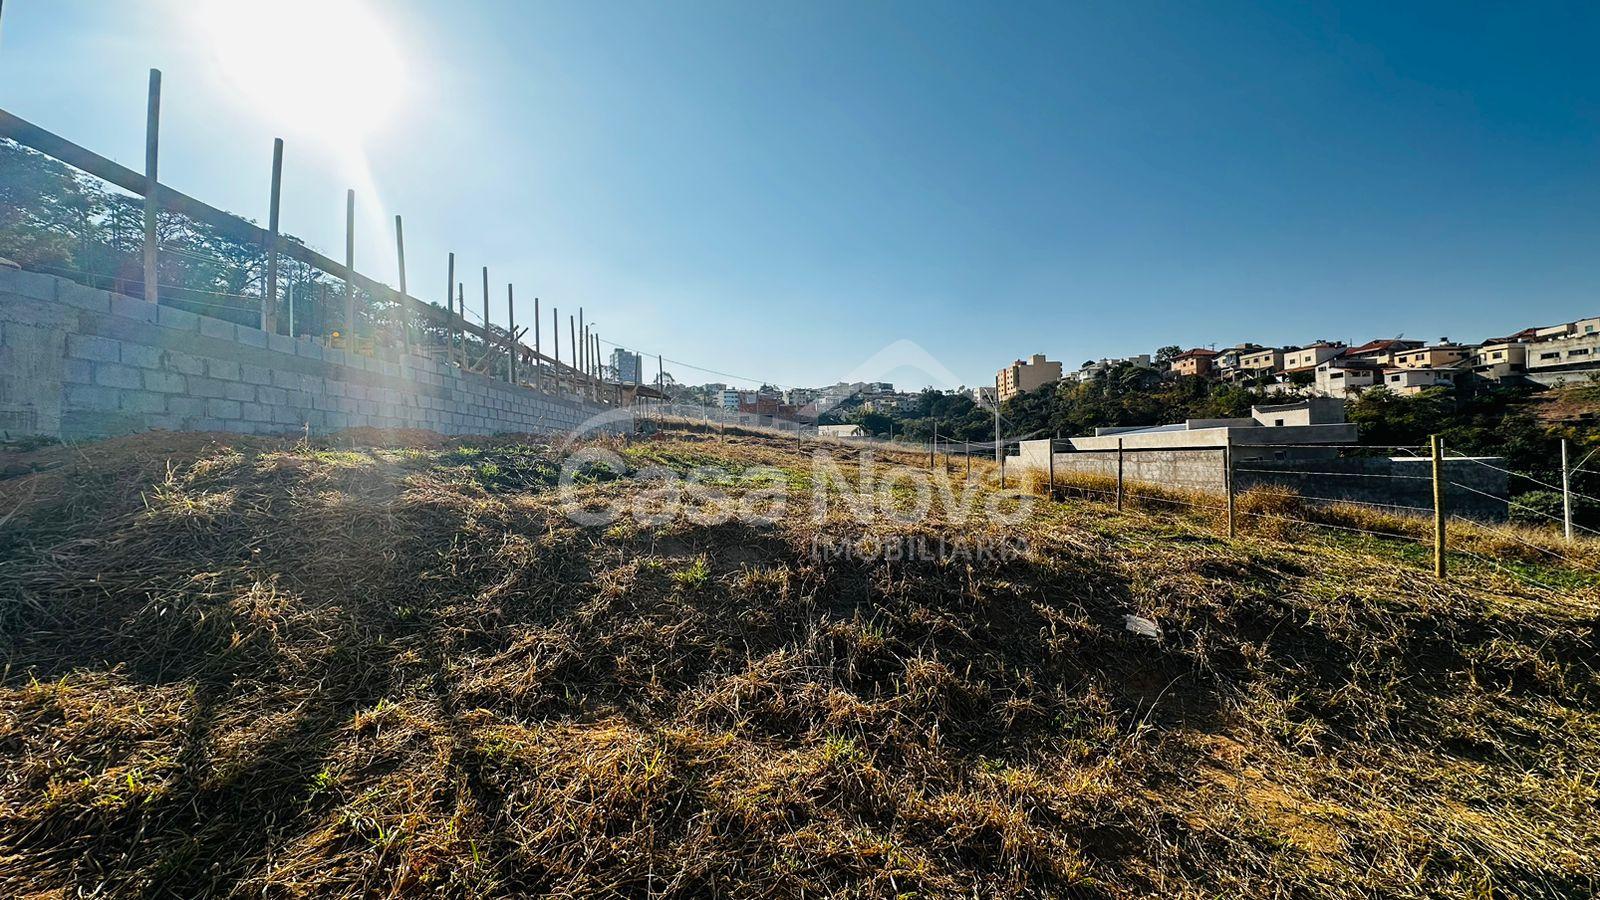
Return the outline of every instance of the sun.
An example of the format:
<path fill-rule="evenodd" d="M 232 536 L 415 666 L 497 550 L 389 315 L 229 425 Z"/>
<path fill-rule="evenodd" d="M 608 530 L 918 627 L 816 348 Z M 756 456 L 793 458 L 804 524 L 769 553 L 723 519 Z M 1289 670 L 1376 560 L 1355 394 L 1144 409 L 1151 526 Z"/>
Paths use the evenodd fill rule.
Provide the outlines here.
<path fill-rule="evenodd" d="M 250 108 L 283 127 L 318 137 L 337 147 L 354 148 L 395 112 L 406 92 L 407 67 L 387 21 L 368 3 L 358 0 L 191 0 L 182 6 L 222 79 Z"/>

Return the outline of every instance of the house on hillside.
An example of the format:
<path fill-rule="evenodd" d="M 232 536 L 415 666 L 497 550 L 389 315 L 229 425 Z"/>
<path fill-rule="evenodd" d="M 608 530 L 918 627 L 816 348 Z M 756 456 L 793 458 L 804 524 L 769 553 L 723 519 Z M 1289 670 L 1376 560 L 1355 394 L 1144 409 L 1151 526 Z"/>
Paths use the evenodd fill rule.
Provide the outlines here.
<path fill-rule="evenodd" d="M 1313 372 L 1317 366 L 1328 360 L 1341 356 L 1348 347 L 1342 342 L 1332 342 L 1321 339 L 1300 347 L 1286 348 L 1283 352 L 1282 372 L 1288 373 Z"/>
<path fill-rule="evenodd" d="M 1319 396 L 1338 398 L 1350 398 L 1371 387 L 1382 382 L 1385 365 L 1367 360 L 1342 357 L 1325 361 L 1315 368 L 1314 393 Z"/>
<path fill-rule="evenodd" d="M 1452 342 L 1447 338 L 1441 338 L 1439 343 L 1394 353 L 1393 365 L 1400 368 L 1415 369 L 1436 369 L 1454 366 L 1466 360 L 1475 348 L 1471 345 Z"/>
<path fill-rule="evenodd" d="M 1169 359 L 1169 371 L 1175 374 L 1208 377 L 1214 372 L 1214 359 L 1218 356 L 1218 352 L 1204 348 L 1196 348 L 1181 353 Z"/>
<path fill-rule="evenodd" d="M 1454 389 L 1458 378 L 1466 371 L 1458 368 L 1416 368 L 1390 367 L 1383 370 L 1383 386 L 1396 393 L 1408 395 L 1415 394 L 1434 388 Z"/>
<path fill-rule="evenodd" d="M 1424 346 L 1424 341 L 1399 338 L 1374 340 L 1349 349 L 1341 357 L 1385 366 L 1394 364 L 1394 354 Z"/>

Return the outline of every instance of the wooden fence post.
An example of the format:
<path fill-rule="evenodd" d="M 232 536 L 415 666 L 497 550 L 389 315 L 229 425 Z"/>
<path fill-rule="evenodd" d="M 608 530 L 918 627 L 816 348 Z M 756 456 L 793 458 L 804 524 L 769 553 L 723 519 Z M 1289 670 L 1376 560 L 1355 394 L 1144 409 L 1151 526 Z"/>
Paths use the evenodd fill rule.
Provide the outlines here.
<path fill-rule="evenodd" d="M 158 303 L 158 238 L 157 233 L 159 130 L 161 83 L 161 72 L 156 69 L 150 69 L 147 108 L 146 157 L 146 178 L 144 202 L 144 298 L 151 303 Z"/>
<path fill-rule="evenodd" d="M 1118 438 L 1117 443 L 1116 470 L 1116 490 L 1115 495 L 1117 512 L 1123 511 L 1124 505 L 1124 443 L 1122 438 Z"/>
<path fill-rule="evenodd" d="M 1234 479 L 1233 448 L 1231 431 L 1229 429 L 1223 450 L 1224 477 L 1227 497 L 1226 506 L 1226 517 L 1227 533 L 1230 540 L 1236 538 L 1236 493 Z"/>
<path fill-rule="evenodd" d="M 353 189 L 347 189 L 346 253 L 346 269 L 344 307 L 344 344 L 346 348 L 353 349 L 355 332 L 354 273 L 354 221 L 355 195 Z"/>
<path fill-rule="evenodd" d="M 266 283 L 263 296 L 262 319 L 261 327 L 265 331 L 275 333 L 277 317 L 278 251 L 280 218 L 281 182 L 284 144 L 282 138 L 276 138 L 274 144 L 270 189 L 269 224 L 267 242 Z"/>

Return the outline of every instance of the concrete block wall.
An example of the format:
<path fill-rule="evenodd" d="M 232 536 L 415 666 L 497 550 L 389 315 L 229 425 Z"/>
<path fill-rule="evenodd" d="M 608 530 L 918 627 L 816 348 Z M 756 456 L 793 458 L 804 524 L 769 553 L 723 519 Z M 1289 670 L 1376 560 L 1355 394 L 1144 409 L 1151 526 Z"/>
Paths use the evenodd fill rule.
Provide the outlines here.
<path fill-rule="evenodd" d="M 38 434 L 74 441 L 159 428 L 245 433 L 330 432 L 357 426 L 430 429 L 444 434 L 555 433 L 570 430 L 607 408 L 510 385 L 420 356 L 379 359 L 149 303 L 39 273 L 0 268 L 0 433 L 13 437 Z"/>
<path fill-rule="evenodd" d="M 1380 505 L 1399 513 L 1431 515 L 1433 501 L 1430 459 L 1351 457 L 1347 458 L 1270 460 L 1244 459 L 1235 462 L 1235 489 L 1241 492 L 1255 486 L 1280 486 L 1308 498 Z M 1124 481 L 1224 495 L 1226 491 L 1223 451 L 1212 449 L 1189 450 L 1145 450 L 1124 452 Z M 1480 460 L 1446 459 L 1443 467 L 1446 508 L 1451 514 L 1489 521 L 1507 519 L 1508 478 L 1498 457 Z M 1116 451 L 1056 452 L 1054 464 L 1056 474 L 1081 473 L 1116 479 Z M 1019 468 L 1047 469 L 1050 441 L 1022 441 L 1015 463 Z"/>

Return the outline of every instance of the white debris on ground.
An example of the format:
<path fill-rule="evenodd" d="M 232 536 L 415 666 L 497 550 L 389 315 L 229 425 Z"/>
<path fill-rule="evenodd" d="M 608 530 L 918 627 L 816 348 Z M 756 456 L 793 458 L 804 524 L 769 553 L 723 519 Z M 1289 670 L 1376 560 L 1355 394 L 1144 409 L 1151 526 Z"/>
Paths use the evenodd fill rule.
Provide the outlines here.
<path fill-rule="evenodd" d="M 1157 623 L 1149 619 L 1129 614 L 1124 616 L 1125 629 L 1140 636 L 1159 641 L 1162 636 L 1161 628 Z"/>

